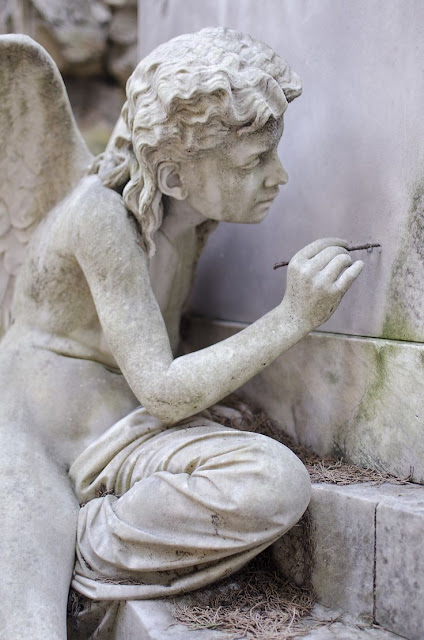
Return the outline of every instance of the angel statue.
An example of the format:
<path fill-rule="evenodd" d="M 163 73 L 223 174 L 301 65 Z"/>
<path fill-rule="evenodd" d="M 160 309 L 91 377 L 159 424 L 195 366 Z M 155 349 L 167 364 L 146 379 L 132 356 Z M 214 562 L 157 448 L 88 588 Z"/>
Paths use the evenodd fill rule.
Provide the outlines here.
<path fill-rule="evenodd" d="M 287 104 L 301 93 L 300 79 L 274 51 L 249 36 L 226 28 L 210 28 L 163 43 L 138 64 L 127 85 L 127 99 L 105 152 L 93 159 L 78 132 L 59 72 L 49 55 L 27 36 L 11 35 L 0 37 L 2 100 L 0 110 L 0 130 L 2 136 L 0 210 L 0 294 L 3 334 L 0 349 L 1 408 L 0 455 L 2 501 L 0 639 L 5 640 L 63 640 L 66 636 L 66 604 L 70 585 L 89 602 L 103 606 L 104 617 L 83 637 L 112 638 L 113 615 L 120 601 L 177 595 L 209 584 L 239 569 L 296 523 L 310 500 L 310 481 L 304 466 L 290 450 L 268 437 L 222 426 L 208 410 L 250 379 L 328 318 L 363 267 L 362 262 L 352 263 L 343 239 L 319 239 L 298 252 L 289 264 L 286 292 L 280 304 L 234 337 L 194 353 L 179 355 L 179 319 L 191 286 L 195 264 L 208 234 L 220 222 L 259 223 L 287 178 L 277 154 Z"/>

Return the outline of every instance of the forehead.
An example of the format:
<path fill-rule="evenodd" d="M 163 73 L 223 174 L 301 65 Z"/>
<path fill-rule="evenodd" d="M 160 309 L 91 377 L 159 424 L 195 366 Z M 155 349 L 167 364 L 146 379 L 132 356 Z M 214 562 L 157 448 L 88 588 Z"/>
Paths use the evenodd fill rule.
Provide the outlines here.
<path fill-rule="evenodd" d="M 235 133 L 229 134 L 230 139 L 224 146 L 225 155 L 231 160 L 236 162 L 265 153 L 277 147 L 282 135 L 284 126 L 283 118 L 277 121 L 273 120 L 259 131 L 243 135 L 238 135 Z"/>

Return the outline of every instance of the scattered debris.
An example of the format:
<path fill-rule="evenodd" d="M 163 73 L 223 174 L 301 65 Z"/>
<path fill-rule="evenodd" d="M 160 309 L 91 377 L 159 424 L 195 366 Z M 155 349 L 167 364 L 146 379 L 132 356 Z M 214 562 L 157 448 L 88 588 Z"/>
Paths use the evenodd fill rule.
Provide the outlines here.
<path fill-rule="evenodd" d="M 302 637 L 313 628 L 326 624 L 317 620 L 313 627 L 302 624 L 301 619 L 311 613 L 315 598 L 311 589 L 298 587 L 276 572 L 270 553 L 266 550 L 236 574 L 209 588 L 197 591 L 182 600 L 174 600 L 174 615 L 177 621 L 191 629 L 211 629 L 227 632 L 229 640 L 245 639 L 276 640 L 289 640 Z"/>

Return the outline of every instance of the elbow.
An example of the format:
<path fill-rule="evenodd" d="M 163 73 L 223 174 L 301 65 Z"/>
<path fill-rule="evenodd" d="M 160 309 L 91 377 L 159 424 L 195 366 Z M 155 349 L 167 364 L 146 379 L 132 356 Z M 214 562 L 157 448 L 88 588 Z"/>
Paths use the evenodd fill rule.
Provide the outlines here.
<path fill-rule="evenodd" d="M 167 426 L 171 426 L 198 413 L 206 408 L 201 403 L 194 400 L 190 401 L 181 399 L 176 400 L 176 399 L 155 398 L 151 396 L 148 399 L 144 398 L 142 402 L 143 405 L 151 415 L 160 420 L 163 425 Z"/>
<path fill-rule="evenodd" d="M 205 389 L 200 389 L 190 381 L 182 380 L 181 376 L 165 375 L 161 372 L 143 379 L 137 378 L 134 385 L 130 385 L 135 395 L 148 412 L 166 426 L 172 426 L 206 409 L 211 404 L 209 396 Z"/>

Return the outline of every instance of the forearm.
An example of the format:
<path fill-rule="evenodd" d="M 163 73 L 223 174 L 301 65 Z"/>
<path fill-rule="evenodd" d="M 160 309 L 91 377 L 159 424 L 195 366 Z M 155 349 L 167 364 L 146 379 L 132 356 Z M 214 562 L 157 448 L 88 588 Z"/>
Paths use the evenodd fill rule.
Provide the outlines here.
<path fill-rule="evenodd" d="M 149 411 L 167 424 L 175 423 L 210 406 L 241 386 L 312 330 L 326 321 L 337 307 L 344 294 L 362 269 L 363 264 L 359 261 L 350 266 L 351 260 L 344 248 L 346 241 L 336 239 L 323 239 L 310 244 L 295 255 L 288 268 L 286 293 L 281 304 L 240 333 L 216 345 L 174 360 L 165 325 L 156 299 L 151 288 L 147 257 L 138 242 L 138 236 L 114 199 L 110 206 L 95 206 L 89 212 L 82 210 L 75 234 L 75 254 L 88 283 L 106 340 L 123 374 L 136 397 Z M 97 242 L 100 235 L 102 243 Z"/>
<path fill-rule="evenodd" d="M 148 409 L 167 423 L 174 423 L 209 407 L 237 389 L 270 364 L 273 360 L 292 346 L 308 333 L 309 329 L 302 325 L 291 316 L 289 311 L 283 304 L 268 313 L 247 328 L 226 340 L 204 349 L 175 359 L 162 375 L 152 377 L 155 385 L 150 385 L 149 398 L 147 404 Z"/>

